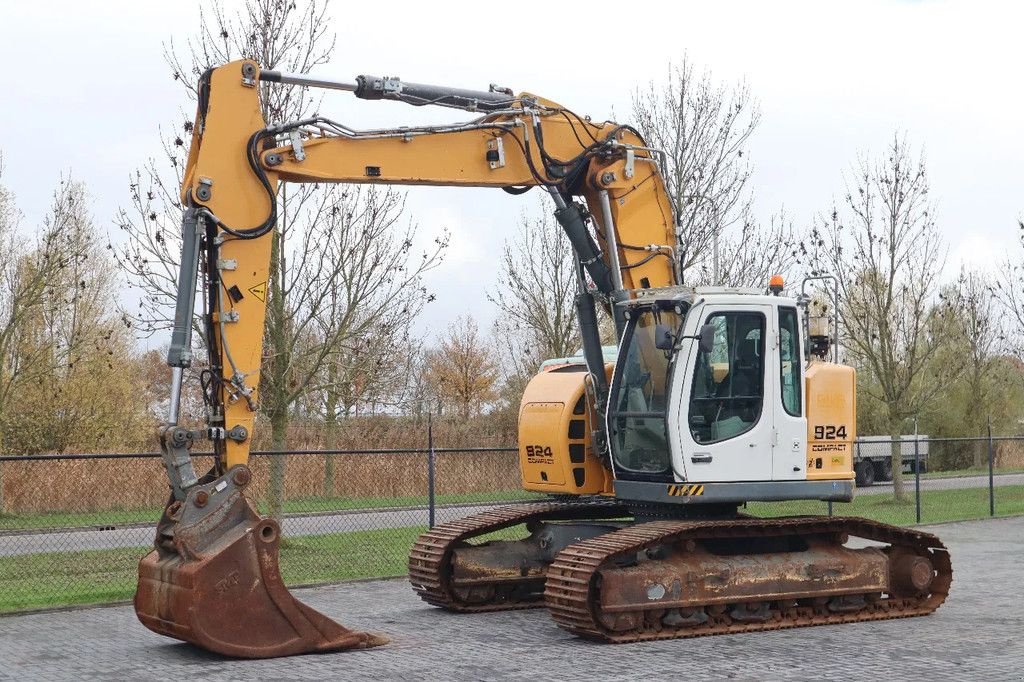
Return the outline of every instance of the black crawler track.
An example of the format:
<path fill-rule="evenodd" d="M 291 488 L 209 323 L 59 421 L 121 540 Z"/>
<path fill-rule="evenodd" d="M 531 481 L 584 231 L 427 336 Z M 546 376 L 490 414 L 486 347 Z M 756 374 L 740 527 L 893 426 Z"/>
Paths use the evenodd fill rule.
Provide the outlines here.
<path fill-rule="evenodd" d="M 545 602 L 560 627 L 586 638 L 615 643 L 712 635 L 828 624 L 900 618 L 930 614 L 946 599 L 952 578 L 952 570 L 948 553 L 938 538 L 929 534 L 857 518 L 790 517 L 770 519 L 743 518 L 723 521 L 658 521 L 636 525 L 572 545 L 559 554 L 547 572 Z M 735 622 L 723 608 L 707 608 L 708 620 L 700 625 L 667 627 L 659 620 L 637 615 L 637 628 L 627 631 L 611 631 L 601 624 L 598 574 L 602 568 L 651 547 L 684 543 L 688 540 L 762 537 L 813 534 L 849 535 L 904 548 L 929 558 L 936 572 L 927 593 L 920 595 L 882 598 L 878 595 L 866 595 L 865 606 L 855 612 L 833 613 L 823 604 L 813 604 L 814 599 L 764 602 L 771 616 L 762 622 Z"/>
<path fill-rule="evenodd" d="M 504 591 L 497 591 L 504 596 L 493 602 L 468 604 L 461 600 L 452 588 L 450 577 L 452 551 L 473 538 L 530 521 L 577 521 L 621 518 L 631 516 L 625 505 L 598 501 L 586 503 L 538 503 L 503 507 L 473 515 L 439 526 L 419 536 L 410 553 L 409 562 L 410 581 L 414 590 L 426 602 L 448 610 L 462 612 L 478 612 L 542 607 L 544 603 L 540 598 L 529 601 L 517 600 Z"/>
<path fill-rule="evenodd" d="M 560 626 L 582 637 L 613 643 L 700 636 L 918 616 L 934 612 L 946 598 L 952 578 L 951 562 L 944 546 L 934 535 L 857 518 L 795 517 L 764 519 L 743 517 L 721 520 L 662 520 L 640 523 L 571 545 L 560 552 L 547 570 L 543 599 L 519 599 L 515 590 L 502 590 L 501 579 L 495 579 L 495 596 L 491 601 L 468 603 L 460 599 L 450 580 L 453 551 L 473 539 L 498 530 L 533 521 L 589 521 L 627 518 L 631 516 L 628 506 L 612 502 L 564 503 L 554 502 L 503 507 L 447 523 L 421 535 L 410 552 L 409 567 L 412 588 L 429 604 L 457 612 L 479 612 L 546 607 Z M 849 536 L 879 542 L 929 558 L 936 574 L 926 593 L 912 596 L 865 594 L 864 606 L 852 612 L 833 612 L 810 592 L 805 599 L 763 602 L 771 616 L 759 622 L 735 622 L 720 605 L 709 605 L 706 623 L 668 628 L 659 620 L 638 613 L 636 629 L 612 631 L 601 624 L 599 572 L 650 548 L 685 544 L 689 541 L 777 537 L 784 536 Z M 745 607 L 754 606 L 748 598 L 743 599 Z"/>

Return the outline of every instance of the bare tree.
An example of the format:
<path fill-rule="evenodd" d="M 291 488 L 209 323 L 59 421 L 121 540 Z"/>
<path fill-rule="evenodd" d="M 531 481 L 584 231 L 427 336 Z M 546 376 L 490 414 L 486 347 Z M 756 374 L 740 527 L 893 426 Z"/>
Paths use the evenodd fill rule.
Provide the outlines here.
<path fill-rule="evenodd" d="M 507 353 L 507 373 L 511 376 L 530 377 L 544 359 L 570 355 L 580 348 L 581 342 L 574 301 L 579 286 L 572 247 L 548 212 L 541 211 L 537 217 L 522 216 L 519 233 L 513 240 L 506 242 L 495 288 L 487 298 L 498 307 L 498 315 L 494 328 Z"/>
<path fill-rule="evenodd" d="M 787 281 L 801 261 L 797 232 L 785 210 L 781 209 L 777 214 L 771 216 L 767 225 L 759 225 L 747 219 L 730 234 L 723 235 L 720 245 L 720 257 L 719 284 L 725 286 L 765 288 L 771 275 L 782 275 Z M 713 278 L 705 260 L 701 266 L 701 280 L 711 282 Z"/>
<path fill-rule="evenodd" d="M 714 82 L 709 72 L 695 74 L 693 64 L 685 55 L 680 65 L 670 65 L 667 81 L 662 85 L 651 84 L 633 96 L 633 114 L 638 127 L 650 145 L 665 152 L 666 185 L 679 225 L 679 257 L 684 280 L 694 284 L 704 283 L 731 286 L 763 286 L 771 274 L 787 274 L 798 261 L 798 237 L 783 208 L 763 226 L 753 216 L 753 196 L 748 186 L 753 170 L 747 146 L 760 121 L 760 108 L 745 81 L 730 87 Z"/>
<path fill-rule="evenodd" d="M 185 106 L 179 114 L 178 124 L 160 130 L 162 158 L 149 160 L 132 174 L 129 183 L 130 206 L 119 209 L 116 221 L 125 238 L 114 253 L 130 287 L 140 291 L 138 310 L 124 312 L 138 334 L 146 336 L 170 328 L 172 323 L 181 244 L 180 229 L 182 210 L 179 194 L 193 128 L 193 107 Z M 240 58 L 255 59 L 262 68 L 304 73 L 328 61 L 335 45 L 325 1 L 285 2 L 278 0 L 247 0 L 240 10 L 230 17 L 221 2 L 214 2 L 209 12 L 201 10 L 198 33 L 186 40 L 188 57 L 182 58 L 173 39 L 165 46 L 164 54 L 173 80 L 181 85 L 189 103 L 196 102 L 198 77 L 209 68 Z M 260 82 L 263 118 L 270 124 L 297 119 L 319 106 L 319 100 L 311 100 L 308 88 Z M 298 212 L 313 189 L 301 186 L 291 193 L 292 211 Z M 194 328 L 199 340 L 205 329 L 197 320 Z"/>
<path fill-rule="evenodd" d="M 0 424 L 4 423 L 7 401 L 13 387 L 25 372 L 25 368 L 18 364 L 16 350 L 18 339 L 24 324 L 31 318 L 34 308 L 40 304 L 45 292 L 45 272 L 38 267 L 29 267 L 30 263 L 26 262 L 26 243 L 19 233 L 21 214 L 16 205 L 14 195 L 4 186 L 0 184 L 0 249 L 5 255 L 0 267 Z M 0 180 L 3 172 L 2 158 L 0 158 Z M 2 502 L 3 489 L 0 484 L 0 502 Z M 0 452 L 4 445 L 0 441 Z"/>
<path fill-rule="evenodd" d="M 386 339 L 398 338 L 429 296 L 421 283 L 421 275 L 439 262 L 447 242 L 443 237 L 420 254 L 413 254 L 416 226 L 400 227 L 405 198 L 395 191 L 361 190 L 337 186 L 282 185 L 278 197 L 281 217 L 272 247 L 260 408 L 270 423 L 272 448 L 284 449 L 292 410 L 306 396 L 344 393 L 343 383 L 355 379 L 354 359 L 370 363 L 358 369 L 366 377 L 379 356 L 351 353 L 364 340 L 379 332 L 381 350 L 397 347 Z M 248 0 L 236 15 L 228 17 L 219 3 L 202 18 L 198 35 L 188 41 L 188 58 L 180 59 L 173 43 L 165 50 L 174 78 L 183 81 L 190 99 L 196 98 L 193 84 L 207 68 L 238 58 L 253 58 L 262 68 L 304 73 L 329 60 L 335 41 L 324 3 Z M 192 134 L 191 118 L 186 115 L 180 133 L 164 138 L 166 163 L 151 162 L 132 180 L 132 208 L 122 211 L 119 222 L 127 237 L 127 246 L 120 251 L 120 261 L 131 282 L 145 292 L 140 310 L 132 317 L 143 333 L 166 328 L 172 318 L 180 238 L 177 234 L 181 211 L 177 193 L 185 163 L 186 138 Z M 306 117 L 320 105 L 305 88 L 261 82 L 262 114 L 269 125 Z M 284 458 L 271 459 L 270 513 L 279 516 L 283 498 Z"/>
<path fill-rule="evenodd" d="M 1009 350 L 1020 359 L 1024 359 L 1024 219 L 1018 219 L 1018 241 L 1021 247 L 1016 256 L 1009 256 L 997 270 L 997 276 L 994 284 L 997 298 L 1001 307 L 1007 318 L 1007 345 Z"/>
<path fill-rule="evenodd" d="M 37 266 L 31 267 L 26 254 L 26 244 L 19 234 L 21 214 L 16 205 L 14 195 L 0 183 L 0 252 L 5 254 L 4 261 L 0 265 L 0 452 L 5 452 L 6 445 L 2 437 L 7 425 L 7 410 L 12 391 L 31 369 L 23 366 L 17 353 L 18 341 L 24 325 L 33 315 L 33 311 L 42 300 L 45 289 L 45 270 Z M 0 469 L 0 513 L 5 509 L 2 469 Z M 0 156 L 0 181 L 3 175 L 3 162 Z"/>
<path fill-rule="evenodd" d="M 861 391 L 884 406 L 888 433 L 897 440 L 903 432 L 905 419 L 918 415 L 955 375 L 957 368 L 932 362 L 944 342 L 944 325 L 950 317 L 950 303 L 939 299 L 938 279 L 945 260 L 945 246 L 936 226 L 924 158 L 914 159 L 905 138 L 895 137 L 881 159 L 860 158 L 848 183 L 843 203 L 818 220 L 810 236 L 814 274 L 832 274 L 838 278 L 842 302 L 839 310 L 842 329 L 842 344 L 866 381 L 861 383 Z M 893 443 L 891 461 L 896 501 L 905 500 L 899 443 Z"/>
<path fill-rule="evenodd" d="M 0 250 L 4 255 L 0 268 L 0 423 L 4 423 L 9 400 L 13 390 L 21 382 L 29 380 L 41 371 L 45 371 L 49 357 L 26 357 L 24 340 L 38 324 L 47 294 L 49 281 L 63 265 L 65 257 L 61 249 L 61 243 L 49 216 L 34 247 L 19 233 L 21 214 L 15 203 L 14 195 L 0 184 Z M 0 179 L 3 170 L 0 164 Z"/>
<path fill-rule="evenodd" d="M 709 264 L 716 239 L 722 239 L 729 228 L 736 226 L 746 230 L 751 224 L 751 194 L 747 186 L 753 170 L 746 147 L 760 120 L 759 106 L 744 81 L 730 88 L 715 82 L 708 71 L 697 74 L 690 59 L 685 55 L 679 65 L 670 65 L 667 80 L 662 84 L 651 83 L 633 96 L 633 118 L 648 144 L 665 152 L 667 189 L 680 227 L 680 263 L 686 280 L 711 278 Z M 686 274 L 691 268 L 700 265 L 699 272 Z"/>
<path fill-rule="evenodd" d="M 422 343 L 412 350 L 409 360 L 409 372 L 406 387 L 403 411 L 413 417 L 414 424 L 419 425 L 425 422 L 441 403 L 435 391 L 429 365 L 433 350 Z"/>
<path fill-rule="evenodd" d="M 110 307 L 99 302 L 94 295 L 94 284 L 110 293 L 109 269 L 86 262 L 98 252 L 84 203 L 84 189 L 76 183 L 63 180 L 53 194 L 53 201 L 33 244 L 19 235 L 20 214 L 9 191 L 0 185 L 0 250 L 5 256 L 0 268 L 0 449 L 39 447 L 41 432 L 47 435 L 46 446 L 53 447 L 53 434 L 79 422 L 83 409 L 97 410 L 102 404 L 86 401 L 64 401 L 77 411 L 50 409 L 50 402 L 61 399 L 67 387 L 54 380 L 62 370 L 66 373 L 80 360 L 108 359 L 105 352 L 117 330 L 108 326 L 101 329 L 97 321 Z M 102 385 L 86 375 L 84 384 L 74 390 L 93 389 Z M 0 482 L 0 510 L 4 501 Z"/>
<path fill-rule="evenodd" d="M 261 386 L 262 408 L 270 421 L 273 448 L 284 449 L 292 406 L 308 395 L 321 396 L 329 448 L 339 419 L 361 401 L 397 399 L 402 387 L 391 383 L 404 377 L 395 368 L 406 362 L 412 343 L 411 325 L 431 296 L 423 285 L 422 276 L 440 262 L 447 244 L 446 237 L 437 238 L 431 247 L 414 254 L 415 225 L 399 226 L 404 214 L 404 195 L 390 189 L 352 187 L 325 196 L 337 203 L 316 205 L 317 214 L 303 217 L 304 232 L 298 238 L 290 260 L 279 255 L 281 245 L 276 246 L 268 299 L 267 334 L 268 357 Z M 271 507 L 278 501 L 273 494 L 283 488 L 283 469 L 272 466 Z M 284 242 L 290 227 L 282 228 L 280 242 Z M 333 480 L 333 472 L 328 464 L 328 481 Z"/>
<path fill-rule="evenodd" d="M 960 419 L 971 435 L 978 435 L 984 432 L 991 414 L 990 403 L 996 388 L 995 384 L 1001 365 L 999 355 L 1004 343 L 1003 323 L 998 313 L 998 303 L 994 286 L 988 277 L 982 273 L 962 269 L 954 291 L 954 308 L 952 317 L 957 321 L 955 346 L 960 356 L 959 362 L 966 365 L 963 378 L 967 389 L 967 399 L 964 403 L 964 411 Z M 973 463 L 976 467 L 984 466 L 987 460 L 987 451 L 983 443 L 976 443 L 974 448 Z"/>

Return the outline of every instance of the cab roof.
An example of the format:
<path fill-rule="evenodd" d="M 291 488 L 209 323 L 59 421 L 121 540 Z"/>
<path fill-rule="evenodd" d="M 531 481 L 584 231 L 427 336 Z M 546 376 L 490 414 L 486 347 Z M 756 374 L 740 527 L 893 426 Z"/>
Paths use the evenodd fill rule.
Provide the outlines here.
<path fill-rule="evenodd" d="M 796 305 L 796 298 L 784 292 L 777 296 L 762 289 L 750 287 L 730 287 L 708 286 L 693 287 L 683 286 L 664 287 L 635 290 L 636 297 L 619 302 L 618 305 L 630 308 L 644 307 L 657 302 L 674 304 L 683 303 L 689 306 L 699 302 L 711 302 L 727 304 L 759 304 L 778 305 Z"/>

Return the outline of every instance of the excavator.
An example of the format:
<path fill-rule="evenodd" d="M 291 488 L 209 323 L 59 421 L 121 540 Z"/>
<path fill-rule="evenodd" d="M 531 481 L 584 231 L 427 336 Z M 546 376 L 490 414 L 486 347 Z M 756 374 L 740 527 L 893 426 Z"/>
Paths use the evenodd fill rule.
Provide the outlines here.
<path fill-rule="evenodd" d="M 524 488 L 550 496 L 548 501 L 499 507 L 430 529 L 420 536 L 409 553 L 409 576 L 414 591 L 427 603 L 458 613 L 546 607 L 559 626 L 586 639 L 626 642 L 917 616 L 933 612 L 946 599 L 952 576 L 949 553 L 934 535 L 857 518 L 822 516 L 761 518 L 745 513 L 746 503 L 797 500 L 851 501 L 853 494 L 852 446 L 855 435 L 855 370 L 825 359 L 829 338 L 808 328 L 807 297 L 790 295 L 776 276 L 765 290 L 683 285 L 679 249 L 685 242 L 665 186 L 662 156 L 631 126 L 594 121 L 545 98 L 492 85 L 483 92 L 363 75 L 348 83 L 264 69 L 246 59 L 211 69 L 199 79 L 197 112 L 181 192 L 184 214 L 176 309 L 168 362 L 172 371 L 168 414 L 159 436 L 171 492 L 150 553 L 141 560 L 134 606 L 141 623 L 154 631 L 227 656 L 258 658 L 376 646 L 388 642 L 383 635 L 352 630 L 297 600 L 284 586 L 278 566 L 281 526 L 257 513 L 245 492 L 253 477 L 247 465 L 256 412 L 278 183 L 377 183 L 494 188 L 516 195 L 536 187 L 550 195 L 556 218 L 573 248 L 579 284 L 575 302 L 583 342 L 582 361 L 549 362 L 527 387 L 519 411 L 519 458 Z M 261 90 L 275 83 L 352 92 L 357 98 L 449 107 L 475 113 L 477 118 L 453 124 L 358 130 L 322 116 L 268 126 L 260 109 Z M 192 330 L 198 299 L 209 359 L 199 376 L 209 419 L 201 428 L 179 424 L 182 384 L 193 359 Z M 614 363 L 603 356 L 597 306 L 609 311 L 619 342 Z M 189 451 L 199 441 L 211 442 L 217 464 L 204 475 L 197 474 Z"/>

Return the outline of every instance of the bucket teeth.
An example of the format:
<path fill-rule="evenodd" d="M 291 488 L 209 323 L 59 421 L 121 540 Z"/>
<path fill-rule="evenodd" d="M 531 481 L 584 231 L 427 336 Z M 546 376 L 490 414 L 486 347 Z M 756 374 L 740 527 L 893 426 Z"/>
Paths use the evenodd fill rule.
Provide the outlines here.
<path fill-rule="evenodd" d="M 243 658 L 264 658 L 377 646 L 388 642 L 383 636 L 350 630 L 296 599 L 283 584 L 279 567 L 280 528 L 275 520 L 260 517 L 239 490 L 221 487 L 214 496 L 209 493 L 232 474 L 200 487 L 208 493 L 198 512 L 193 501 L 198 490 L 191 491 L 176 519 L 166 514 L 157 532 L 156 549 L 140 561 L 138 585 L 133 605 L 140 621 L 152 631 L 187 642 L 222 655 Z"/>

